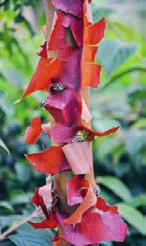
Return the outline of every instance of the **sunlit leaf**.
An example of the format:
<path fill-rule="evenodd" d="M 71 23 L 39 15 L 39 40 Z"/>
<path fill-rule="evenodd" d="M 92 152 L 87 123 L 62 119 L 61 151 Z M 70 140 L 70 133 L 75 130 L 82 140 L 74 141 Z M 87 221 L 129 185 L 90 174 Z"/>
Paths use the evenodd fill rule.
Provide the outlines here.
<path fill-rule="evenodd" d="M 144 195 L 140 195 L 131 199 L 132 200 L 128 202 L 130 203 L 127 203 L 134 207 L 145 206 L 146 208 L 146 194 L 142 194 Z"/>
<path fill-rule="evenodd" d="M 106 7 L 100 7 L 94 3 L 90 6 L 92 6 L 92 13 L 93 21 L 94 23 L 100 20 L 100 19 L 109 17 L 113 12 L 113 9 L 109 7 L 105 6 Z"/>
<path fill-rule="evenodd" d="M 100 61 L 104 68 L 107 76 L 111 75 L 114 71 L 124 63 L 130 56 L 134 54 L 138 47 L 138 45 L 136 44 L 127 43 L 116 40 L 104 40 L 101 44 L 97 53 L 97 59 Z"/>
<path fill-rule="evenodd" d="M 8 117 L 12 117 L 12 116 L 14 113 L 14 109 L 11 104 L 9 100 L 6 98 L 5 93 L 4 94 L 1 90 L 0 92 L 0 105 L 1 109 Z"/>
<path fill-rule="evenodd" d="M 109 189 L 111 190 L 118 196 L 125 201 L 127 201 L 131 200 L 131 195 L 129 190 L 125 184 L 119 179 L 115 177 L 109 176 L 101 176 L 103 177 L 99 176 L 97 180 L 99 184 L 101 184 L 105 186 Z"/>
<path fill-rule="evenodd" d="M 137 128 L 146 129 L 146 119 L 145 118 L 141 118 L 137 120 L 132 126 L 133 128 Z"/>
<path fill-rule="evenodd" d="M 118 205 L 119 211 L 122 217 L 130 224 L 138 230 L 141 234 L 146 235 L 146 217 L 143 216 L 142 213 L 141 213 L 136 209 L 130 206 L 123 203 L 122 203 Z"/>
<path fill-rule="evenodd" d="M 4 228 L 11 225 L 14 221 L 17 222 L 15 221 L 19 221 L 23 219 L 23 216 L 21 215 L 7 215 L 5 216 L 0 216 L 0 222 L 1 228 Z"/>
<path fill-rule="evenodd" d="M 3 209 L 9 213 L 12 213 L 13 212 L 13 208 L 12 208 L 11 204 L 6 201 L 0 201 L 0 208 Z"/>
<path fill-rule="evenodd" d="M 29 192 L 31 193 L 25 193 L 27 192 L 20 194 L 16 195 L 16 194 L 12 197 L 11 202 L 13 204 L 23 204 L 30 203 L 33 195 L 33 193 Z"/>
<path fill-rule="evenodd" d="M 39 245 L 44 246 L 50 246 L 48 245 L 52 246 L 52 244 L 51 239 L 49 243 L 49 232 L 47 237 L 47 235 L 40 235 L 37 230 L 37 233 L 32 233 L 32 231 L 28 232 L 25 232 L 23 231 L 19 233 L 11 236 L 9 238 L 11 241 L 15 243 L 15 245 L 20 246 L 41 246 Z"/>
<path fill-rule="evenodd" d="M 29 181 L 30 175 L 30 169 L 29 165 L 25 165 L 21 163 L 15 163 L 15 169 L 17 176 L 17 178 L 21 183 L 25 183 Z"/>
<path fill-rule="evenodd" d="M 142 148 L 146 146 L 146 131 L 138 129 L 129 129 L 129 130 L 125 136 L 125 142 L 126 148 L 129 154 L 134 158 L 135 158 L 135 157 L 139 152 Z"/>
<path fill-rule="evenodd" d="M 24 82 L 24 78 L 22 72 L 20 70 L 16 70 L 12 69 L 14 70 L 7 69 L 3 69 L 2 74 L 9 83 L 13 83 L 11 84 L 19 88 Z"/>
<path fill-rule="evenodd" d="M 0 147 L 1 147 L 6 150 L 9 155 L 10 153 L 7 147 L 1 138 L 0 139 Z"/>

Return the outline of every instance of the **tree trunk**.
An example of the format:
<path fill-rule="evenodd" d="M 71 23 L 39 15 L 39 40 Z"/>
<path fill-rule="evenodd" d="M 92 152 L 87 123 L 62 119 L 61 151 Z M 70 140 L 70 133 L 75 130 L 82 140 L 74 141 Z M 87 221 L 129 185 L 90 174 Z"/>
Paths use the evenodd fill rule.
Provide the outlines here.
<path fill-rule="evenodd" d="M 72 207 L 67 204 L 67 184 L 70 179 L 74 176 L 71 170 L 67 171 L 65 171 L 54 176 L 54 187 L 57 194 L 59 198 L 58 208 L 61 213 L 66 213 L 64 214 L 70 215 L 76 210 L 77 206 L 72 206 Z M 52 5 L 52 0 L 44 0 L 44 3 L 46 15 L 46 29 L 45 31 L 47 43 L 49 40 L 53 22 L 54 15 L 55 11 Z M 82 92 L 82 96 L 89 110 L 90 110 L 90 90 L 89 88 L 85 88 Z M 95 183 L 93 169 L 92 172 L 90 174 L 86 174 L 86 179 L 88 179 L 95 190 L 96 183 L 95 185 Z M 62 240 L 61 241 L 61 246 L 63 246 L 70 245 L 70 244 Z M 92 149 L 92 143 L 90 143 L 89 156 L 91 155 Z M 54 121 L 52 117 L 51 118 L 51 125 L 55 124 L 54 123 Z M 60 228 L 59 226 L 59 230 L 62 234 L 63 230 L 61 227 Z M 88 124 L 85 124 L 90 127 L 91 123 L 90 121 Z M 57 145 L 57 144 L 52 142 L 52 145 Z M 86 123 L 84 122 L 83 122 L 84 124 Z"/>

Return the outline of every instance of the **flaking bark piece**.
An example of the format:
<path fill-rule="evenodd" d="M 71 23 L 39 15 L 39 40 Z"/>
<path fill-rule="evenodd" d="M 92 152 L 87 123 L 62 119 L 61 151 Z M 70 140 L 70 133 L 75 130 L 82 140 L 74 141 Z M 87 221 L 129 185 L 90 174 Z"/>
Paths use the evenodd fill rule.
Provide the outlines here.
<path fill-rule="evenodd" d="M 26 131 L 25 132 L 25 140 L 27 144 L 35 144 L 39 138 L 41 134 L 42 130 L 41 125 L 41 121 L 39 117 L 35 117 L 32 119 L 31 126 L 27 127 Z"/>
<path fill-rule="evenodd" d="M 25 155 L 25 156 L 29 162 L 34 168 L 37 171 L 46 174 L 51 174 L 53 175 L 61 171 L 69 169 L 69 166 L 61 147 L 57 146 L 53 146 L 48 149 L 48 150 L 36 153 L 28 154 Z"/>
<path fill-rule="evenodd" d="M 91 147 L 90 142 L 83 142 L 81 143 L 72 143 L 64 145 L 62 148 L 67 160 L 69 160 L 68 161 L 73 173 L 76 175 L 85 174 L 90 173 L 90 172 L 92 168 L 92 154 L 90 150 Z"/>

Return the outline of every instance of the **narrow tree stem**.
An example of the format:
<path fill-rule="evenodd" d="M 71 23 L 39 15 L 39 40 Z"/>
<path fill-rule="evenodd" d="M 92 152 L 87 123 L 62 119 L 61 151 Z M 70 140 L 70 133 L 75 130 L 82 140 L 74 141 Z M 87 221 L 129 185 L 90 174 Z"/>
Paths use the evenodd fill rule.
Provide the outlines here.
<path fill-rule="evenodd" d="M 70 171 L 63 172 L 56 175 L 55 174 L 54 181 L 55 191 L 56 191 L 59 198 L 59 204 L 58 202 L 59 210 L 59 211 L 63 213 L 63 212 L 69 215 L 74 211 L 76 207 L 75 205 L 75 208 L 71 208 L 71 207 L 67 205 L 67 193 L 66 186 L 67 188 L 67 183 L 72 176 L 73 178 L 73 174 L 72 171 L 68 170 Z M 50 36 L 51 31 L 53 23 L 54 14 L 54 10 L 52 5 L 51 0 L 44 0 L 44 3 L 46 15 L 46 37 L 47 43 L 48 43 Z M 61 246 L 66 246 L 71 245 L 63 240 L 61 240 L 60 245 Z M 59 227 L 58 229 L 60 234 L 63 234 L 63 230 L 59 225 Z M 54 119 L 51 117 L 50 116 L 51 125 L 55 124 L 54 123 Z M 57 145 L 56 143 L 52 142 L 52 145 Z"/>
<path fill-rule="evenodd" d="M 60 213 L 64 213 L 68 215 L 70 215 L 74 212 L 77 207 L 78 206 L 72 206 L 72 207 L 67 204 L 67 184 L 69 180 L 73 177 L 73 174 L 71 170 L 69 170 L 55 175 L 54 180 L 54 188 L 59 198 L 58 208 Z M 47 22 L 46 25 L 47 25 L 46 29 L 46 33 L 47 43 L 48 43 L 53 22 L 54 10 L 51 5 L 51 0 L 44 0 L 45 6 L 46 18 Z M 83 88 L 82 96 L 89 110 L 90 110 L 90 89 L 86 88 L 84 90 Z M 86 179 L 88 179 L 93 187 L 95 188 L 95 183 L 93 169 L 90 174 L 86 175 Z M 66 246 L 70 245 L 70 244 L 62 240 L 60 242 L 60 246 Z M 63 230 L 59 225 L 59 233 L 62 234 L 63 234 Z M 89 156 L 91 155 L 92 149 L 92 142 L 89 151 Z M 51 116 L 51 125 L 53 125 L 54 121 Z M 91 122 L 90 122 L 86 125 L 89 126 L 91 125 Z M 51 144 L 55 144 L 56 146 L 56 142 Z"/>

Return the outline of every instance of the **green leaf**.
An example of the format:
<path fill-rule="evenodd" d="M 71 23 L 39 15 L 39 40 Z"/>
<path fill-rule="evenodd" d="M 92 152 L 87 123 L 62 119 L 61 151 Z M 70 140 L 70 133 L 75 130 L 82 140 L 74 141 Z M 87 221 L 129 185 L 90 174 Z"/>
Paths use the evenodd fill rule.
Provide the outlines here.
<path fill-rule="evenodd" d="M 25 192 L 25 193 L 14 195 L 12 196 L 11 203 L 14 204 L 24 204 L 22 203 L 26 204 L 24 203 L 30 203 L 31 201 L 31 199 L 33 195 L 34 194 L 30 192 L 28 193 Z"/>
<path fill-rule="evenodd" d="M 0 92 L 0 107 L 3 112 L 8 116 L 6 117 L 12 117 L 14 113 L 14 109 L 11 104 L 9 100 L 7 98 L 5 94 L 1 91 Z"/>
<path fill-rule="evenodd" d="M 7 147 L 1 138 L 0 139 L 0 145 L 3 149 L 7 151 L 8 154 L 10 154 L 10 153 Z"/>
<path fill-rule="evenodd" d="M 0 246 L 14 246 L 15 244 L 10 241 L 7 240 L 5 241 L 0 242 Z"/>
<path fill-rule="evenodd" d="M 101 243 L 101 246 L 113 246 L 113 243 L 111 242 L 105 242 Z"/>
<path fill-rule="evenodd" d="M 125 135 L 125 145 L 128 152 L 134 160 L 135 158 L 142 148 L 143 146 L 145 149 L 146 143 L 146 132 L 144 130 L 136 129 L 129 129 Z"/>
<path fill-rule="evenodd" d="M 17 178 L 20 182 L 25 183 L 29 181 L 30 177 L 30 166 L 24 163 L 23 164 L 21 163 L 16 163 L 15 165 L 15 169 L 17 176 Z"/>
<path fill-rule="evenodd" d="M 128 201 L 132 199 L 131 194 L 128 188 L 127 187 L 122 181 L 115 177 L 109 176 L 105 176 L 101 177 L 102 176 L 98 177 L 97 182 L 98 180 L 98 183 L 103 185 L 114 192 L 115 194 L 125 201 Z"/>
<path fill-rule="evenodd" d="M 6 201 L 0 201 L 0 208 L 2 208 L 8 212 L 8 213 L 12 213 L 13 212 L 13 208 L 10 203 L 9 203 Z"/>
<path fill-rule="evenodd" d="M 94 3 L 92 4 L 91 5 L 92 13 L 93 21 L 94 23 L 99 21 L 100 19 L 108 17 L 113 13 L 113 9 L 109 7 L 102 7 L 96 6 L 98 5 Z"/>
<path fill-rule="evenodd" d="M 104 131 L 113 127 L 121 125 L 119 123 L 119 122 L 113 119 L 108 118 L 108 119 L 101 117 L 96 117 L 96 112 L 93 112 L 93 118 L 92 123 L 94 128 L 99 131 Z"/>
<path fill-rule="evenodd" d="M 132 128 L 137 128 L 146 129 L 146 119 L 145 118 L 141 118 L 139 119 L 135 122 L 134 123 L 132 126 Z"/>
<path fill-rule="evenodd" d="M 134 54 L 138 47 L 138 45 L 136 44 L 132 44 L 123 42 L 116 40 L 104 40 L 99 47 L 99 49 L 97 53 L 97 57 L 103 66 L 105 70 L 107 76 L 111 75 L 114 71 L 124 63 L 128 58 Z"/>
<path fill-rule="evenodd" d="M 11 225 L 14 221 L 17 222 L 15 221 L 19 221 L 23 219 L 23 216 L 21 215 L 22 216 L 18 215 L 8 215 L 10 216 L 6 215 L 8 216 L 0 216 L 0 224 L 2 228 L 4 228 Z"/>
<path fill-rule="evenodd" d="M 42 239 L 37 237 L 37 236 L 35 237 L 30 234 L 15 234 L 17 235 L 10 236 L 10 240 L 18 246 L 41 246 L 39 245 L 43 246 L 47 246 L 52 245 L 50 242 L 50 245 L 47 239 Z"/>
<path fill-rule="evenodd" d="M 130 206 L 123 203 L 119 204 L 118 205 L 119 211 L 122 217 L 130 224 L 138 230 L 141 234 L 146 235 L 146 217 L 143 216 L 142 213 L 141 213 L 136 209 Z"/>
<path fill-rule="evenodd" d="M 38 231 L 34 233 L 30 230 L 30 232 L 25 232 L 23 231 L 9 237 L 10 240 L 14 243 L 15 243 L 16 246 L 31 246 L 29 245 L 34 246 L 50 246 L 48 245 L 52 246 L 52 243 L 50 239 L 49 241 L 49 233 L 48 231 L 48 236 L 44 235 L 44 236 L 39 234 Z"/>
<path fill-rule="evenodd" d="M 145 206 L 146 206 L 146 194 L 145 194 L 135 197 L 130 201 L 129 201 L 128 205 L 129 204 L 134 207 Z"/>
<path fill-rule="evenodd" d="M 13 85 L 19 88 L 20 88 L 20 87 L 24 82 L 24 80 L 22 72 L 19 70 L 14 70 L 6 69 L 2 71 L 2 74 L 8 82 L 12 83 Z"/>

